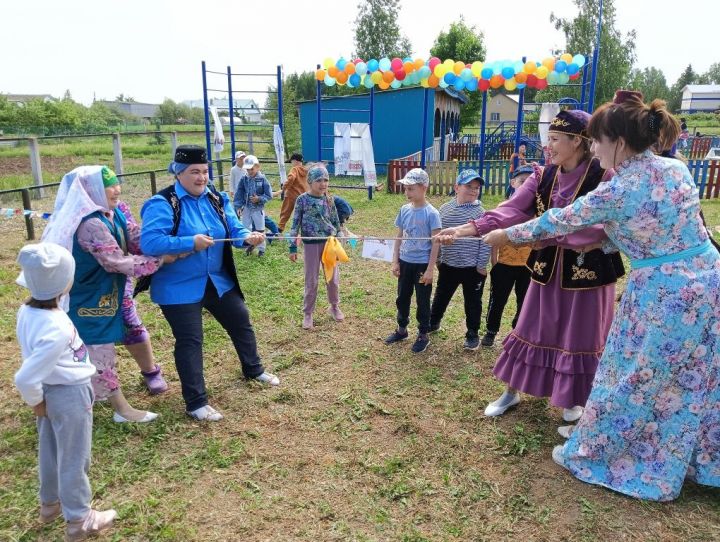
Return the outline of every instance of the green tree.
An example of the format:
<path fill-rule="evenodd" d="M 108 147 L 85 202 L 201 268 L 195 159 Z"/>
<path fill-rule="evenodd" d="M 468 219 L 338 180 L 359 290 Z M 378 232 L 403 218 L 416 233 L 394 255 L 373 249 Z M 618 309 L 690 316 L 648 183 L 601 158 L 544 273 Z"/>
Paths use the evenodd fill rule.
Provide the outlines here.
<path fill-rule="evenodd" d="M 704 77 L 707 81 L 707 83 L 712 84 L 720 84 L 720 62 L 716 62 L 711 65 L 708 70 L 704 75 Z"/>
<path fill-rule="evenodd" d="M 668 104 L 670 111 L 677 111 L 681 108 L 682 91 L 685 86 L 697 83 L 697 74 L 693 69 L 691 64 L 689 64 L 672 87 L 670 90 L 670 97 Z"/>
<path fill-rule="evenodd" d="M 484 60 L 486 52 L 483 33 L 474 26 L 468 26 L 462 15 L 458 22 L 453 22 L 447 32 L 441 31 L 436 38 L 430 51 L 431 55 L 439 58 L 443 61 L 447 59 L 459 60 L 468 63 L 478 60 Z M 460 120 L 462 126 L 476 126 L 479 122 L 479 117 L 482 105 L 482 92 L 472 92 L 468 94 L 469 102 L 462 107 Z"/>
<path fill-rule="evenodd" d="M 660 69 L 653 67 L 641 69 L 632 69 L 631 76 L 630 88 L 634 90 L 638 90 L 642 92 L 646 101 L 657 99 L 669 100 L 670 92 L 664 74 Z"/>
<path fill-rule="evenodd" d="M 158 110 L 156 115 L 162 124 L 176 124 L 180 118 L 184 118 L 180 105 L 173 101 L 172 99 L 167 98 L 158 106 Z"/>
<path fill-rule="evenodd" d="M 636 57 L 635 52 L 636 33 L 634 29 L 623 36 L 616 27 L 616 11 L 613 0 L 603 0 L 602 26 L 594 102 L 596 106 L 612 100 L 616 90 L 627 87 L 630 82 L 631 70 Z M 566 42 L 565 50 L 573 54 L 580 53 L 586 55 L 588 63 L 592 61 L 592 53 L 595 47 L 597 36 L 597 26 L 599 11 L 599 0 L 573 0 L 579 11 L 573 19 L 557 17 L 553 12 L 550 16 L 550 21 L 565 34 Z M 536 101 L 552 102 L 564 97 L 571 97 L 580 100 L 580 87 L 553 86 L 538 93 Z"/>
<path fill-rule="evenodd" d="M 358 12 L 355 22 L 355 51 L 354 56 L 367 60 L 372 58 L 379 59 L 383 57 L 391 58 L 396 57 L 403 58 L 412 55 L 412 47 L 408 38 L 402 34 L 398 22 L 398 14 L 400 10 L 400 0 L 364 0 L 358 6 Z"/>

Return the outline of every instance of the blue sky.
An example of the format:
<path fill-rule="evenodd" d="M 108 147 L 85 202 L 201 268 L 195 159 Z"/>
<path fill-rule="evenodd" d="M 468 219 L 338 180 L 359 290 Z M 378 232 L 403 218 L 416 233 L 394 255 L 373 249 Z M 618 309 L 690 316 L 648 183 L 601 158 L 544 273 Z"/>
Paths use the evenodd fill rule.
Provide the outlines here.
<path fill-rule="evenodd" d="M 231 1 L 227 0 L 104 0 L 25 1 L 3 3 L 0 42 L 0 93 L 47 93 L 60 97 L 68 88 L 75 99 L 87 104 L 94 98 L 112 99 L 121 92 L 140 101 L 161 102 L 166 96 L 177 101 L 201 97 L 200 61 L 205 59 L 209 67 L 223 72 L 229 64 L 235 72 L 274 72 L 276 64 L 283 64 L 285 72 L 311 70 L 326 57 L 348 56 L 353 50 L 353 24 L 359 0 L 304 2 L 280 0 Z M 572 17 L 576 10 L 571 0 L 513 0 L 509 2 L 403 0 L 399 23 L 414 46 L 414 55 L 426 58 L 436 35 L 462 14 L 466 21 L 484 32 L 488 60 L 540 58 L 564 44 L 564 38 L 549 22 L 550 11 L 564 17 Z M 645 1 L 615 0 L 619 30 L 637 29 L 637 66 L 662 68 L 671 85 L 689 62 L 697 72 L 705 72 L 711 63 L 720 61 L 720 48 L 711 45 L 717 32 L 716 1 L 706 0 L 687 1 L 653 0 L 651 13 Z M 234 87 L 252 90 L 268 81 L 259 79 L 234 81 Z M 224 80 L 210 80 L 211 84 L 227 86 Z"/>

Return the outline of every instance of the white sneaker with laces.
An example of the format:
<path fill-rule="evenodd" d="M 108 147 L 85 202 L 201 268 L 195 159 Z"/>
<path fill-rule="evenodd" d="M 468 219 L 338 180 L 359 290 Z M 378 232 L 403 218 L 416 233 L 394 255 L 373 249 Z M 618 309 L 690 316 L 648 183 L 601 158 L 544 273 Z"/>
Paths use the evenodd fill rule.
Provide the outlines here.
<path fill-rule="evenodd" d="M 280 385 L 280 379 L 276 375 L 266 372 L 264 372 L 253 379 L 256 381 L 274 386 Z"/>
<path fill-rule="evenodd" d="M 146 411 L 145 415 L 141 419 L 137 420 L 131 420 L 124 417 L 120 414 L 116 412 L 113 413 L 113 421 L 116 423 L 145 423 L 150 422 L 154 420 L 159 416 L 157 413 Z"/>
<path fill-rule="evenodd" d="M 503 415 L 509 408 L 518 404 L 521 400 L 520 393 L 517 392 L 513 393 L 506 390 L 498 399 L 487 406 L 484 412 L 485 416 L 491 417 Z"/>
<path fill-rule="evenodd" d="M 219 421 L 223 419 L 223 415 L 219 412 L 209 405 L 204 406 L 199 408 L 192 411 L 187 411 L 187 414 L 193 418 L 199 421 Z"/>
<path fill-rule="evenodd" d="M 563 420 L 567 422 L 574 422 L 580 419 L 584 411 L 584 408 L 580 406 L 575 406 L 571 409 L 563 408 Z"/>
<path fill-rule="evenodd" d="M 562 455 L 563 445 L 556 445 L 552 451 L 552 458 L 555 463 L 562 467 L 568 469 L 564 462 Z"/>

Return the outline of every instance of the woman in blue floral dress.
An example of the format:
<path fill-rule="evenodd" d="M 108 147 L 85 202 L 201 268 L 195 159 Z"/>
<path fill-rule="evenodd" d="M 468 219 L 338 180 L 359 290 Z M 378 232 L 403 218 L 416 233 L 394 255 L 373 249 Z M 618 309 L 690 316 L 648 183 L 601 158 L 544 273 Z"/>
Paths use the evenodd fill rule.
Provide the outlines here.
<path fill-rule="evenodd" d="M 606 104 L 595 112 L 589 126 L 594 152 L 604 168 L 615 168 L 616 176 L 564 209 L 551 209 L 536 220 L 486 235 L 486 241 L 498 247 L 506 242 L 525 243 L 551 238 L 602 223 L 611 242 L 631 259 L 632 271 L 615 316 L 584 414 L 565 445 L 554 448 L 552 457 L 581 480 L 606 487 L 642 499 L 669 501 L 677 497 L 686 478 L 708 486 L 720 487 L 720 255 L 711 244 L 700 217 L 699 193 L 684 163 L 655 155 L 648 149 L 659 140 L 675 140 L 680 128 L 659 99 L 646 107 L 639 92 L 619 91 L 614 102 Z"/>

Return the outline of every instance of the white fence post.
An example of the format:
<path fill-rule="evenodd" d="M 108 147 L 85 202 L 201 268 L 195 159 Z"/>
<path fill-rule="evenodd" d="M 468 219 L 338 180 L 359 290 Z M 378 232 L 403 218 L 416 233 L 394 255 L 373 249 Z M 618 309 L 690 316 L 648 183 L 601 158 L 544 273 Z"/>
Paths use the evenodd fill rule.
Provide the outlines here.
<path fill-rule="evenodd" d="M 28 139 L 30 154 L 31 167 L 34 185 L 39 186 L 43 186 L 43 182 L 39 147 L 38 138 L 32 137 Z M 33 190 L 33 199 L 39 199 L 44 197 L 44 189 L 41 188 L 37 190 Z"/>

